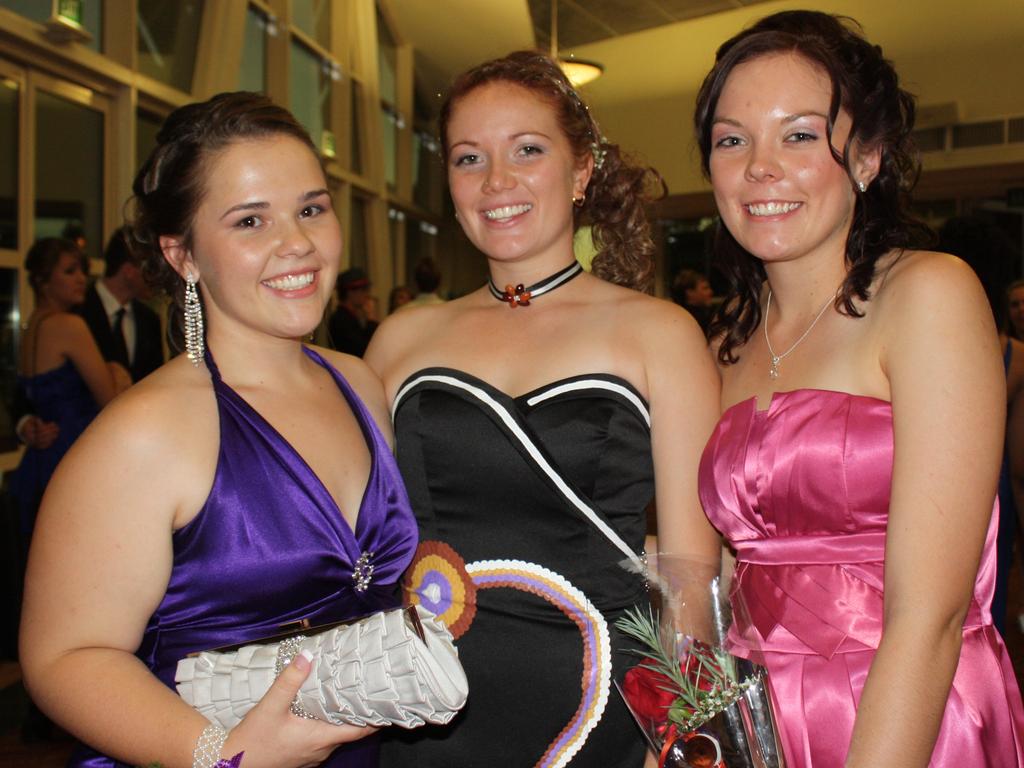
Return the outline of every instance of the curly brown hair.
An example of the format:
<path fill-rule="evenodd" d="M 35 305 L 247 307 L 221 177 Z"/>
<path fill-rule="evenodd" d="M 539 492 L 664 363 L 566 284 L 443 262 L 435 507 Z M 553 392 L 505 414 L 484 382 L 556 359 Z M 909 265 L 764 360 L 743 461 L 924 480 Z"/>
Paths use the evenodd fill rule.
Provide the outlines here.
<path fill-rule="evenodd" d="M 164 291 L 174 299 L 170 328 L 172 341 L 180 342 L 180 325 L 183 303 L 184 281 L 165 260 L 159 241 L 160 236 L 180 237 L 186 249 L 191 248 L 193 219 L 205 193 L 206 171 L 214 155 L 236 141 L 286 135 L 303 142 L 316 156 L 317 150 L 307 132 L 286 109 L 275 105 L 266 95 L 250 92 L 220 93 L 205 102 L 189 104 L 173 111 L 167 118 L 156 137 L 157 144 L 136 175 L 133 185 L 134 194 L 130 201 L 126 236 L 131 251 L 143 260 L 144 275 L 151 285 Z"/>
<path fill-rule="evenodd" d="M 730 74 L 739 64 L 775 53 L 796 53 L 829 77 L 832 93 L 826 128 L 829 145 L 836 162 L 845 169 L 857 197 L 845 251 L 848 272 L 835 301 L 838 311 L 853 317 L 862 317 L 853 300 L 868 301 L 878 260 L 889 251 L 922 246 L 932 241 L 930 230 L 909 215 L 909 194 L 919 175 L 919 161 L 911 136 L 915 112 L 914 97 L 901 88 L 893 64 L 883 57 L 881 49 L 865 40 L 856 20 L 814 11 L 788 11 L 770 15 L 722 44 L 716 53 L 716 63 L 703 82 L 697 98 L 694 121 L 704 174 L 710 179 L 711 135 L 717 104 Z M 762 320 L 761 293 L 766 276 L 762 262 L 739 245 L 721 222 L 715 236 L 715 255 L 731 287 L 708 332 L 711 337 L 721 339 L 717 357 L 722 364 L 737 362 L 735 350 L 745 344 Z M 863 193 L 859 190 L 850 166 L 850 151 L 855 145 L 882 150 L 878 175 Z M 852 117 L 851 131 L 841 152 L 832 145 L 832 131 L 842 108 Z"/>
<path fill-rule="evenodd" d="M 607 281 L 650 293 L 653 280 L 653 245 L 644 205 L 666 193 L 664 181 L 655 169 L 636 165 L 624 156 L 619 146 L 604 139 L 589 110 L 555 61 L 538 51 L 519 51 L 479 65 L 457 77 L 448 92 L 440 113 L 439 126 L 444 160 L 448 161 L 448 126 L 455 104 L 473 90 L 492 82 L 506 82 L 532 92 L 554 107 L 559 124 L 577 159 L 582 162 L 589 156 L 596 160 L 583 203 L 574 209 L 573 230 L 590 224 L 597 253 L 592 264 L 592 272 Z"/>

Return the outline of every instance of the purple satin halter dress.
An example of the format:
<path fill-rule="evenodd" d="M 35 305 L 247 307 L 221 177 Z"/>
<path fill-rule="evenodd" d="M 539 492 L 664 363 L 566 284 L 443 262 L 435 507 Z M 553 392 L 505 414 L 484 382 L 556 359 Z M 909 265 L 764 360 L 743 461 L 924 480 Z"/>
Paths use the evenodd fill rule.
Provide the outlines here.
<path fill-rule="evenodd" d="M 190 653 L 272 636 L 291 623 L 307 618 L 313 627 L 397 606 L 402 602 L 396 585 L 417 547 L 416 525 L 393 455 L 365 406 L 340 374 L 314 351 L 306 348 L 306 355 L 330 372 L 360 424 L 373 461 L 354 532 L 322 482 L 288 442 L 222 380 L 209 352 L 206 358 L 218 404 L 221 441 L 213 487 L 203 507 L 194 519 L 173 534 L 174 564 L 164 598 L 149 621 L 137 655 L 171 688 L 178 660 Z M 370 768 L 377 765 L 378 739 L 373 736 L 339 748 L 324 765 L 333 768 Z M 122 765 L 83 746 L 72 757 L 69 766 L 96 768 Z M 356 591 L 353 568 L 362 554 L 371 552 L 372 578 L 366 591 Z"/>
<path fill-rule="evenodd" d="M 840 392 L 805 389 L 775 394 L 767 410 L 758 412 L 755 398 L 743 401 L 725 411 L 705 450 L 700 469 L 700 495 L 709 518 L 736 549 L 738 563 L 733 585 L 750 611 L 746 617 L 738 610 L 730 640 L 737 655 L 762 657 L 769 669 L 789 768 L 842 766 L 848 749 L 858 702 L 883 628 L 883 563 L 893 463 L 892 407 L 887 401 Z M 930 765 L 939 768 L 967 765 L 1006 768 L 1024 765 L 1024 710 L 1007 652 L 988 612 L 994 586 L 996 518 L 993 514 L 963 632 L 961 656 Z"/>

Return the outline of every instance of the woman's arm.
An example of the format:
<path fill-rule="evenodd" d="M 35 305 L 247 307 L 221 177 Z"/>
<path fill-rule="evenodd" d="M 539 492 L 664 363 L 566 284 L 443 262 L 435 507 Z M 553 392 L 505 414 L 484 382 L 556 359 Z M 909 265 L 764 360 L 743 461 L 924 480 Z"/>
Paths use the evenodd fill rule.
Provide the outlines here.
<path fill-rule="evenodd" d="M 68 453 L 49 484 L 38 519 L 29 560 L 21 634 L 21 659 L 27 688 L 40 707 L 62 726 L 95 748 L 135 766 L 158 761 L 167 768 L 191 767 L 193 749 L 208 721 L 159 681 L 135 655 L 149 618 L 162 599 L 172 570 L 172 530 L 197 512 L 211 487 L 218 445 L 216 407 L 208 387 L 185 387 L 173 397 L 159 390 L 166 377 L 159 372 L 105 410 Z M 246 751 L 246 767 L 310 765 L 323 760 L 335 744 L 361 735 L 366 731 L 305 721 L 290 714 L 288 706 L 309 667 L 300 661 L 294 671 L 280 677 L 268 695 L 229 735 L 225 755 Z M 175 370 L 199 377 L 184 360 Z"/>
<path fill-rule="evenodd" d="M 652 448 L 656 483 L 657 541 L 658 556 L 654 567 L 664 588 L 668 588 L 675 618 L 680 629 L 708 641 L 713 641 L 708 600 L 710 580 L 720 572 L 721 539 L 705 517 L 698 495 L 698 468 L 703 450 L 720 414 L 719 378 L 699 327 L 689 314 L 671 303 L 658 301 L 643 331 L 646 375 L 652 423 Z"/>
<path fill-rule="evenodd" d="M 971 602 L 981 551 L 991 516 L 1003 443 L 1005 383 L 991 312 L 977 280 L 964 264 L 947 255 L 912 253 L 897 263 L 876 296 L 878 316 L 872 324 L 881 330 L 881 364 L 890 382 L 894 424 L 895 459 L 886 543 L 883 634 L 859 706 L 846 766 L 867 768 L 881 765 L 926 766 L 929 762 L 959 659 L 963 620 Z"/>

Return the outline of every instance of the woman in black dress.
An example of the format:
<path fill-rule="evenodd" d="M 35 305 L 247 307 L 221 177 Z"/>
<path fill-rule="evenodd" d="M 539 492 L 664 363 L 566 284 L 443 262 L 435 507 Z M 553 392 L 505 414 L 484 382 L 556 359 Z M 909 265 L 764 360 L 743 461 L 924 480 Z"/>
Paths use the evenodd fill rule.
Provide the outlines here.
<path fill-rule="evenodd" d="M 381 325 L 365 359 L 383 378 L 394 413 L 398 460 L 407 484 L 423 541 L 408 573 L 411 601 L 422 603 L 449 622 L 471 684 L 467 709 L 446 729 L 399 735 L 383 749 L 384 766 L 641 766 L 645 744 L 612 685 L 632 663 L 613 624 L 626 608 L 647 600 L 642 570 L 647 507 L 656 498 L 659 549 L 717 562 L 719 542 L 700 509 L 696 490 L 697 464 L 718 408 L 718 382 L 701 331 L 690 315 L 670 302 L 649 297 L 652 246 L 642 204 L 656 175 L 630 164 L 603 138 L 588 110 L 555 63 L 541 54 L 524 52 L 480 65 L 457 79 L 441 112 L 441 134 L 455 210 L 468 238 L 487 256 L 490 281 L 475 292 L 445 304 L 403 310 Z M 573 258 L 573 232 L 588 223 L 599 251 L 588 275 Z"/>

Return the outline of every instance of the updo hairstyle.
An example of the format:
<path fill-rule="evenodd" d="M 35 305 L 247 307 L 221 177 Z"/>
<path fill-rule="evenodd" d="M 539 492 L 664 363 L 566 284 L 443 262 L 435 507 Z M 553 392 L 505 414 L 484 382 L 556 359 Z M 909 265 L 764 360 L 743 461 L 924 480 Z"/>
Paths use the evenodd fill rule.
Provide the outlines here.
<path fill-rule="evenodd" d="M 574 208 L 574 231 L 584 224 L 591 225 L 596 254 L 592 263 L 592 273 L 610 282 L 649 292 L 652 284 L 654 247 L 644 208 L 645 203 L 665 193 L 664 182 L 654 169 L 634 165 L 624 158 L 618 146 L 605 140 L 589 111 L 558 65 L 547 55 L 534 51 L 518 51 L 501 58 L 486 62 L 460 75 L 451 86 L 441 110 L 439 121 L 443 158 L 448 161 L 448 126 L 453 109 L 460 99 L 481 86 L 496 82 L 505 82 L 529 90 L 552 106 L 560 126 L 578 161 L 583 162 L 589 156 L 594 158 L 594 166 L 583 204 Z"/>
<path fill-rule="evenodd" d="M 901 88 L 893 64 L 883 57 L 881 48 L 867 42 L 855 20 L 814 11 L 785 11 L 766 17 L 719 46 L 715 65 L 704 80 L 697 97 L 694 122 L 704 175 L 710 179 L 711 137 L 716 108 L 729 75 L 740 64 L 771 54 L 797 53 L 829 78 L 832 92 L 825 132 L 834 158 L 846 171 L 857 198 L 846 246 L 847 275 L 836 298 L 836 309 L 849 316 L 862 317 L 853 300 L 868 301 L 878 259 L 891 250 L 922 246 L 931 240 L 929 229 L 909 216 L 909 194 L 919 175 L 919 161 L 911 137 L 915 113 L 914 98 Z M 766 275 L 762 262 L 741 247 L 720 221 L 716 232 L 715 251 L 719 265 L 732 286 L 709 330 L 710 337 L 721 339 L 717 358 L 724 364 L 736 362 L 735 349 L 745 344 L 762 320 L 760 298 Z M 879 173 L 864 192 L 860 192 L 850 166 L 851 151 L 856 147 L 866 150 L 881 149 Z M 832 133 L 841 108 L 853 118 L 850 133 L 841 151 L 832 146 Z"/>
<path fill-rule="evenodd" d="M 50 279 L 62 256 L 66 254 L 71 254 L 79 259 L 84 273 L 88 275 L 89 269 L 88 260 L 79 247 L 73 240 L 55 237 L 46 237 L 38 240 L 31 246 L 26 255 L 25 268 L 28 273 L 29 283 L 34 293 L 38 297 L 43 287 Z"/>
<path fill-rule="evenodd" d="M 263 94 L 245 92 L 221 93 L 204 102 L 186 105 L 172 112 L 167 118 L 156 137 L 157 145 L 138 172 L 133 183 L 132 213 L 127 231 L 130 249 L 142 259 L 146 278 L 153 286 L 165 291 L 173 298 L 178 309 L 182 306 L 184 281 L 165 260 L 159 242 L 161 236 L 179 236 L 185 249 L 191 249 L 193 220 L 205 193 L 207 169 L 215 155 L 236 141 L 257 140 L 282 135 L 298 139 L 316 155 L 316 149 L 307 132 L 288 111 L 276 105 Z"/>

